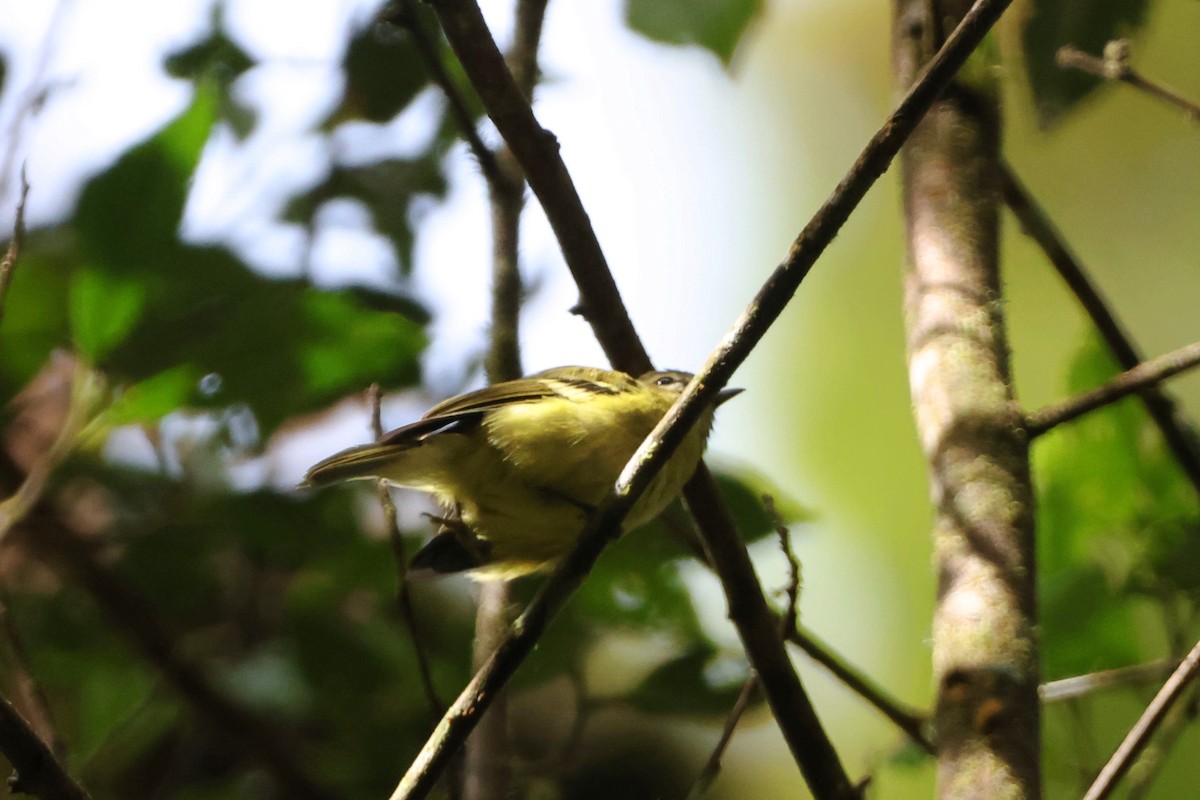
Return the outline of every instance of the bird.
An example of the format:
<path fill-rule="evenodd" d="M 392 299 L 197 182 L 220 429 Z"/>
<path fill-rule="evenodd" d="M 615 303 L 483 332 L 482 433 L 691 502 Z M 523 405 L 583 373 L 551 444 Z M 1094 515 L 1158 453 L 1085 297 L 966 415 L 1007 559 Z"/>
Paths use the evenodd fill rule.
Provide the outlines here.
<path fill-rule="evenodd" d="M 345 449 L 310 467 L 301 486 L 321 487 L 347 480 L 374 479 L 432 494 L 447 511 L 433 518 L 442 528 L 414 557 L 410 569 L 438 574 L 464 572 L 476 580 L 508 580 L 553 568 L 571 550 L 591 514 L 610 493 L 630 457 L 681 394 L 693 375 L 675 370 L 648 372 L 636 378 L 624 372 L 568 365 L 449 398 L 430 409 L 419 420 L 387 433 L 379 441 Z M 651 521 L 678 495 L 700 461 L 717 407 L 743 390 L 727 388 L 718 393 L 624 519 L 623 533 Z"/>

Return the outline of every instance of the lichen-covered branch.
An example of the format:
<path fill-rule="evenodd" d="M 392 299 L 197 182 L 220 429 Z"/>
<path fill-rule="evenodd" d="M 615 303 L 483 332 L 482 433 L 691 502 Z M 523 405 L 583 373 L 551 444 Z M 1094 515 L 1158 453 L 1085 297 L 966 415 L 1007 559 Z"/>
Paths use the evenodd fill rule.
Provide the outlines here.
<path fill-rule="evenodd" d="M 909 375 L 920 443 L 927 459 L 934 514 L 933 545 L 939 592 L 932 630 L 940 797 L 1040 798 L 1038 671 L 1035 606 L 1033 496 L 1023 418 L 1013 397 L 999 273 L 998 218 L 1000 201 L 998 100 L 987 87 L 954 84 L 934 104 L 904 147 L 901 162 L 909 262 L 905 285 Z M 899 85 L 908 86 L 935 51 L 927 1 L 899 0 L 895 3 L 894 66 Z M 953 19 L 966 12 L 970 4 L 957 0 L 937 3 L 939 13 Z"/>

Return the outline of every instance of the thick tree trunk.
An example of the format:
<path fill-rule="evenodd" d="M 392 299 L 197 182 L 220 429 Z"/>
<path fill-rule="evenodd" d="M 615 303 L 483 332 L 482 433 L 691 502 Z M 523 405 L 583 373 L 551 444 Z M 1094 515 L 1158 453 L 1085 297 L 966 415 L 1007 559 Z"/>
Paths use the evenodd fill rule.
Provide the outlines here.
<path fill-rule="evenodd" d="M 1036 641 L 1033 506 L 1026 437 L 1012 391 L 998 266 L 999 154 L 999 105 L 987 87 L 952 84 L 924 119 L 901 153 L 909 262 L 905 290 L 910 382 L 919 434 L 928 462 L 935 516 L 933 532 L 939 599 L 932 624 L 940 798 L 1039 798 L 1038 650 Z M 894 33 L 895 70 L 901 87 L 908 86 L 970 4 L 961 0 L 897 0 Z"/>

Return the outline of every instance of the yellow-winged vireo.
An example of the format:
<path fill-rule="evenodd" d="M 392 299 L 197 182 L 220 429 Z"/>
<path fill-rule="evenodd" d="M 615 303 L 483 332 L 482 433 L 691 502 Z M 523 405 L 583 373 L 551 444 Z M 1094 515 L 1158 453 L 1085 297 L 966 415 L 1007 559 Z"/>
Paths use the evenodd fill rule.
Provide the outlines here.
<path fill-rule="evenodd" d="M 349 448 L 316 464 L 308 472 L 304 483 L 317 487 L 344 480 L 374 478 L 434 494 L 454 516 L 443 520 L 444 528 L 413 558 L 412 567 L 441 573 L 467 570 L 477 579 L 505 579 L 550 568 L 572 548 L 590 513 L 606 498 L 632 454 L 683 391 L 692 375 L 677 371 L 649 372 L 636 379 L 622 372 L 583 367 L 560 367 L 451 398 L 431 408 L 420 420 L 390 432 L 380 442 Z M 728 388 L 717 395 L 626 517 L 622 530 L 630 530 L 653 519 L 678 495 L 700 460 L 717 406 L 742 390 Z"/>

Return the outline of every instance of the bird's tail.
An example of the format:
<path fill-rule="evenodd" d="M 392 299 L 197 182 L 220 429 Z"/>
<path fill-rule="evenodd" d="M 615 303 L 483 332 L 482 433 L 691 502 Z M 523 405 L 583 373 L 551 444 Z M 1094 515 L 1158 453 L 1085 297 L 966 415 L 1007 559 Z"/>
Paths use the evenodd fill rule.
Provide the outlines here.
<path fill-rule="evenodd" d="M 406 452 L 412 448 L 388 444 L 368 444 L 347 449 L 325 459 L 310 468 L 301 484 L 302 487 L 319 487 L 342 481 L 385 477 L 397 471 L 397 467 L 406 459 Z"/>

